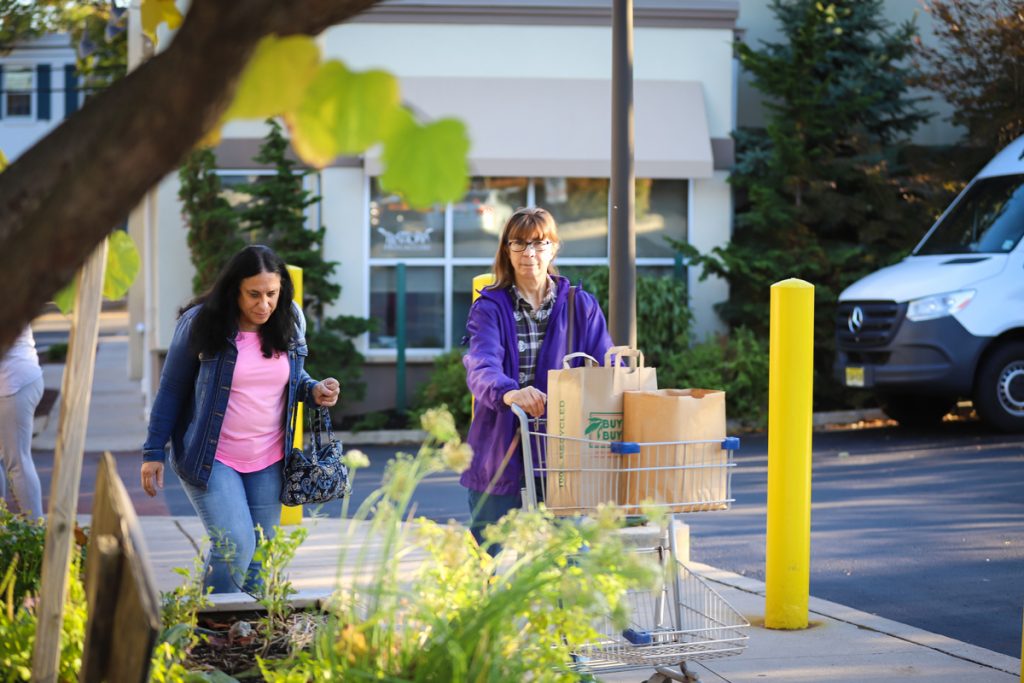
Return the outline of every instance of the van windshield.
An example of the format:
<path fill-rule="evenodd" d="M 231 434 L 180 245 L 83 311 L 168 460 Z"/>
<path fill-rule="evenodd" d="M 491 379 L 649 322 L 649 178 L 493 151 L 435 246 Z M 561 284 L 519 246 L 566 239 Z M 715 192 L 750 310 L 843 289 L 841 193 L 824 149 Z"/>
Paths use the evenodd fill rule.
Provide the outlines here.
<path fill-rule="evenodd" d="M 1013 250 L 1024 233 L 1024 175 L 1019 174 L 980 179 L 971 186 L 967 192 L 914 253 L 920 255 L 973 253 L 1007 253 Z"/>

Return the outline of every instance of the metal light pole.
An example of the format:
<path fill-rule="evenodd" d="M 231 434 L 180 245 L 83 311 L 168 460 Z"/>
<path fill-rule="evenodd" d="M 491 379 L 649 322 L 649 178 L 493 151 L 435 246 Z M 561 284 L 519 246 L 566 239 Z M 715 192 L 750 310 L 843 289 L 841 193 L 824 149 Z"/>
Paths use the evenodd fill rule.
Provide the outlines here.
<path fill-rule="evenodd" d="M 615 344 L 636 346 L 635 220 L 634 216 L 635 196 L 633 95 L 633 0 L 613 0 L 612 35 L 613 41 L 612 64 L 612 139 L 609 205 L 609 256 L 610 278 L 609 283 L 610 333 Z"/>

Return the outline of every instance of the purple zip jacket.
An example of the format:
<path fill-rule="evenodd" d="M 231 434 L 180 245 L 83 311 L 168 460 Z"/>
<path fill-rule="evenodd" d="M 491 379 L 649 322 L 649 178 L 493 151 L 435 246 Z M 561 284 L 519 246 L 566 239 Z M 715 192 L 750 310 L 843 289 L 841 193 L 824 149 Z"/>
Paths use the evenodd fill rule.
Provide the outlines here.
<path fill-rule="evenodd" d="M 502 399 L 506 392 L 520 388 L 518 378 L 519 358 L 517 328 L 513 315 L 513 301 L 508 289 L 484 289 L 470 310 L 467 323 L 469 350 L 462 360 L 467 370 L 467 384 L 475 400 L 475 413 L 467 439 L 474 453 L 471 465 L 461 476 L 460 482 L 464 487 L 480 492 L 488 491 L 498 495 L 511 495 L 520 491 L 524 471 L 521 445 L 504 470 L 491 485 L 518 427 L 518 420 Z M 548 370 L 561 368 L 566 349 L 569 280 L 565 277 L 553 276 L 557 292 L 548 326 L 538 354 L 534 387 L 547 394 Z M 612 343 L 604 316 L 595 298 L 589 293 L 578 290 L 575 299 L 574 352 L 583 351 L 603 363 L 605 353 Z"/>

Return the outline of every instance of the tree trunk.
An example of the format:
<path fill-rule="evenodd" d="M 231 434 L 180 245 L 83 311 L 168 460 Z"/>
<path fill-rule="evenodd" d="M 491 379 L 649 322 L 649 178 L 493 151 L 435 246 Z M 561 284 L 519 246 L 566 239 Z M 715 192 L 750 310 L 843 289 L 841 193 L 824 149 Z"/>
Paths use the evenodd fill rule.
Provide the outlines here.
<path fill-rule="evenodd" d="M 379 0 L 194 0 L 183 24 L 168 48 L 97 96 L 14 162 L 0 177 L 0 270 L 7 278 L 9 290 L 0 309 L 0 353 L 4 352 L 20 331 L 60 289 L 69 282 L 92 250 L 150 189 L 176 167 L 207 131 L 213 129 L 230 102 L 238 77 L 261 37 L 269 34 L 318 33 L 363 11 Z"/>

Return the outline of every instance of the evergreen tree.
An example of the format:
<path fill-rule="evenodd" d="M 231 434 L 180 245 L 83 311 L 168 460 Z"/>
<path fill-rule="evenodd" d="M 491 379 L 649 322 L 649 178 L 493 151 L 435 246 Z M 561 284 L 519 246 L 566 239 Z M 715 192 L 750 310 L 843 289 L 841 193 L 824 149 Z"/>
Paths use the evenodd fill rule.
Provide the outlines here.
<path fill-rule="evenodd" d="M 255 161 L 274 167 L 276 173 L 241 189 L 252 196 L 241 215 L 243 228 L 248 231 L 252 240 L 269 245 L 286 263 L 303 268 L 303 307 L 307 322 L 307 339 L 310 352 L 305 365 L 312 376 L 320 378 L 335 376 L 342 384 L 342 402 L 361 399 L 365 393 L 365 385 L 361 380 L 363 357 L 356 349 L 351 338 L 370 330 L 373 321 L 355 316 L 324 317 L 324 309 L 341 295 L 341 287 L 330 279 L 338 267 L 337 262 L 323 260 L 322 245 L 326 230 L 324 226 L 308 228 L 306 210 L 321 201 L 321 197 L 305 189 L 302 182 L 305 175 L 287 155 L 289 144 L 277 122 L 272 119 L 267 121 L 269 130 Z"/>
<path fill-rule="evenodd" d="M 193 282 L 193 293 L 198 294 L 204 292 L 211 286 L 220 270 L 230 257 L 245 245 L 239 231 L 238 215 L 223 196 L 223 188 L 219 177 L 215 172 L 216 162 L 214 154 L 211 150 L 203 148 L 191 152 L 179 172 L 180 184 L 179 194 L 188 226 L 187 241 L 195 271 Z"/>
<path fill-rule="evenodd" d="M 320 197 L 303 188 L 303 179 L 307 174 L 298 170 L 298 164 L 287 156 L 289 142 L 283 135 L 281 125 L 271 118 L 268 122 L 269 130 L 254 161 L 272 167 L 276 173 L 239 189 L 253 198 L 246 205 L 241 215 L 243 228 L 248 230 L 253 241 L 271 246 L 285 262 L 303 269 L 304 307 L 316 322 L 322 317 L 324 305 L 331 303 L 340 295 L 340 286 L 329 280 L 338 263 L 323 260 L 321 249 L 326 230 L 323 225 L 311 229 L 307 227 L 307 209 L 320 202 Z"/>
<path fill-rule="evenodd" d="M 736 131 L 738 160 L 730 179 L 736 191 L 737 212 L 731 244 L 703 256 L 687 245 L 675 244 L 705 271 L 727 279 L 731 297 L 718 311 L 729 325 L 744 325 L 767 336 L 770 284 L 789 277 L 800 277 L 815 285 L 816 398 L 825 406 L 843 402 L 842 391 L 831 378 L 834 344 L 834 310 L 839 292 L 854 280 L 905 255 L 928 222 L 928 206 L 912 192 L 900 162 L 901 142 L 926 116 L 907 93 L 911 70 L 903 64 L 913 46 L 914 25 L 908 23 L 894 28 L 881 17 L 882 0 L 772 0 L 771 7 L 782 28 L 784 42 L 764 44 L 759 50 L 741 43 L 736 46 L 742 66 L 753 76 L 753 85 L 766 96 L 767 129 Z"/>

